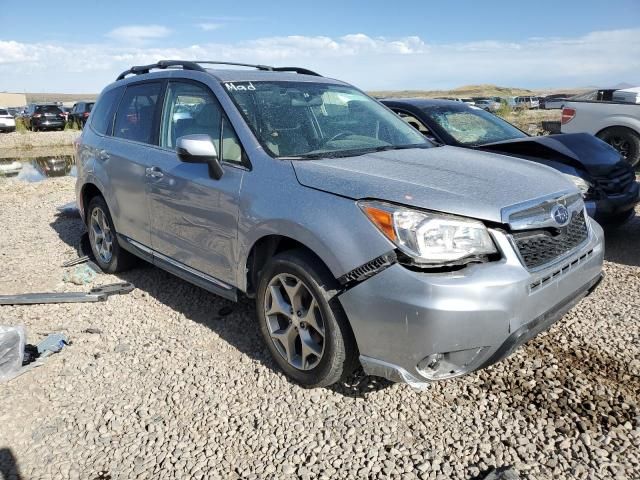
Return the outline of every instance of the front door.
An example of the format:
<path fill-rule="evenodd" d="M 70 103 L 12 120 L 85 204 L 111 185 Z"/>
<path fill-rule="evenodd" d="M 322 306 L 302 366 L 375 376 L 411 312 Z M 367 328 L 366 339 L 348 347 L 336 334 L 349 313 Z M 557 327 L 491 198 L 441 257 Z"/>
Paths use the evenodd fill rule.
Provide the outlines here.
<path fill-rule="evenodd" d="M 161 123 L 159 148 L 154 154 L 147 186 L 151 221 L 151 245 L 154 251 L 174 261 L 227 283 L 235 284 L 237 251 L 236 246 L 240 190 L 243 176 L 248 173 L 243 164 L 244 155 L 239 141 L 213 93 L 204 84 L 184 80 L 168 82 Z M 207 164 L 182 163 L 175 153 L 176 139 L 189 134 L 206 134 L 211 137 L 223 165 L 224 175 L 216 181 L 209 176 Z"/>

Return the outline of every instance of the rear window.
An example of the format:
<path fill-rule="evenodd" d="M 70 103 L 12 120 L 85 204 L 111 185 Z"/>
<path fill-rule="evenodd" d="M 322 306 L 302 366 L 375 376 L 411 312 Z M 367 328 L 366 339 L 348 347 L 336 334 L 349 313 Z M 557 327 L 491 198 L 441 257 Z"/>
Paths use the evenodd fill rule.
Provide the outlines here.
<path fill-rule="evenodd" d="M 89 103 L 87 104 L 86 105 L 86 110 L 90 112 L 92 111 L 94 104 L 95 103 Z"/>
<path fill-rule="evenodd" d="M 56 106 L 44 105 L 46 106 L 39 106 L 35 109 L 37 113 L 48 114 L 60 114 L 63 112 Z"/>
<path fill-rule="evenodd" d="M 105 92 L 98 101 L 96 107 L 92 113 L 91 118 L 91 127 L 98 133 L 105 135 L 110 135 L 113 122 L 113 117 L 117 107 L 118 103 L 123 91 L 123 87 L 118 87 Z"/>

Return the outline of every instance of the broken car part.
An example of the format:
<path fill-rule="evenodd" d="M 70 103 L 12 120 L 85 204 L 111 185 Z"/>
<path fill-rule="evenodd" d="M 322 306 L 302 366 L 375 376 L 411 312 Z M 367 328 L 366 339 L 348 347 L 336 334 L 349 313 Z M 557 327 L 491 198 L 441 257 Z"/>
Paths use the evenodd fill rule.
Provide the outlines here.
<path fill-rule="evenodd" d="M 126 282 L 122 282 L 93 288 L 88 292 L 33 293 L 12 295 L 0 295 L 0 305 L 48 304 L 67 303 L 96 302 L 103 301 L 112 295 L 129 293 L 135 288 L 133 284 Z"/>

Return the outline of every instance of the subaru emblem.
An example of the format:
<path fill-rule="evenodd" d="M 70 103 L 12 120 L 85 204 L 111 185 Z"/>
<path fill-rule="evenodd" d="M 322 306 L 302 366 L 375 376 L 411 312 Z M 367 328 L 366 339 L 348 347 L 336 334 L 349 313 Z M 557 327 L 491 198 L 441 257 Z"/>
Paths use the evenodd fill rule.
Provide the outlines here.
<path fill-rule="evenodd" d="M 569 221 L 569 212 L 564 205 L 558 204 L 553 207 L 551 211 L 551 216 L 556 223 L 561 227 L 566 225 Z"/>

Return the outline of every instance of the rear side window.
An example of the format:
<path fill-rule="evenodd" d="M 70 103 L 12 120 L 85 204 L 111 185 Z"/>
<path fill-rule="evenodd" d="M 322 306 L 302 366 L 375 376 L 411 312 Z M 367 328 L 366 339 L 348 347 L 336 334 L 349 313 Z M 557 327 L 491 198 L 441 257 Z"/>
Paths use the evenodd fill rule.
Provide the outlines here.
<path fill-rule="evenodd" d="M 113 122 L 113 117 L 118 105 L 118 101 L 122 94 L 123 88 L 119 87 L 110 90 L 104 93 L 100 98 L 91 116 L 91 127 L 98 133 L 105 135 L 110 135 Z M 76 109 L 74 106 L 74 113 Z"/>
<path fill-rule="evenodd" d="M 0 115 L 9 115 L 9 112 L 8 111 L 4 109 L 0 109 Z"/>
<path fill-rule="evenodd" d="M 161 83 L 157 82 L 149 82 L 147 83 L 130 85 L 126 89 L 118 108 L 114 128 L 113 135 L 120 138 L 150 144 L 154 143 L 154 121 L 158 112 L 158 101 L 161 91 Z"/>

